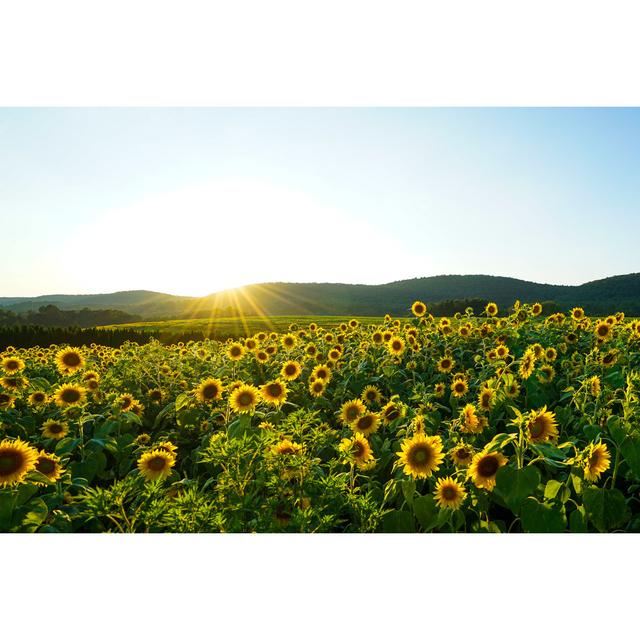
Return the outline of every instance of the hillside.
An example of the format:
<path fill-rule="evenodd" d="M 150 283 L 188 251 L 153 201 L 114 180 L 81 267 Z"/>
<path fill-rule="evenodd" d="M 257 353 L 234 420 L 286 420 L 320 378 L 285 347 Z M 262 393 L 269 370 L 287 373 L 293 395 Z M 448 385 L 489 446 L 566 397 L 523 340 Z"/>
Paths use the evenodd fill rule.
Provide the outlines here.
<path fill-rule="evenodd" d="M 61 309 L 115 309 L 138 315 L 146 319 L 208 317 L 212 315 L 231 316 L 241 313 L 245 315 L 348 315 L 379 316 L 385 313 L 406 314 L 409 303 L 418 298 L 430 304 L 445 300 L 477 299 L 492 300 L 504 307 L 518 299 L 524 302 L 544 302 L 553 301 L 562 309 L 569 309 L 573 306 L 582 306 L 590 314 L 606 314 L 621 310 L 629 314 L 640 315 L 640 274 L 628 274 L 590 282 L 577 286 L 568 286 L 536 283 L 507 277 L 480 275 L 446 275 L 405 280 L 379 285 L 367 285 L 328 283 L 269 283 L 250 285 L 240 289 L 223 291 L 200 298 L 176 296 L 148 291 L 131 291 L 93 295 L 53 295 L 30 298 L 0 298 L 0 307 L 21 313 L 48 304 L 54 304 Z"/>

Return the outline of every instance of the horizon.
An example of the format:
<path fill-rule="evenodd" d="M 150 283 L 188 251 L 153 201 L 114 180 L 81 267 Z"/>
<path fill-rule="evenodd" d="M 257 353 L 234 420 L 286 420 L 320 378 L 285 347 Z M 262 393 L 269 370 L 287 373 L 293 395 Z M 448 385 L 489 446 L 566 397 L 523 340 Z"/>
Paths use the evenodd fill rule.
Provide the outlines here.
<path fill-rule="evenodd" d="M 640 108 L 261 108 L 0 108 L 0 168 L 5 180 L 0 196 L 5 247 L 0 259 L 2 297 L 36 297 L 42 295 L 90 295 L 106 291 L 150 290 L 195 298 L 260 282 L 297 282 L 328 282 L 372 285 L 451 272 L 492 275 L 571 286 L 638 270 L 634 240 L 640 231 Z"/>
<path fill-rule="evenodd" d="M 414 280 L 448 277 L 491 277 L 516 280 L 541 285 L 575 287 L 612 278 L 635 275 L 639 275 L 640 271 L 621 274 L 616 274 L 580 283 L 576 285 L 559 284 L 551 282 L 530 281 L 503 275 L 483 274 L 439 274 L 432 276 L 419 276 L 386 282 L 374 283 L 327 282 L 317 281 L 308 282 L 294 281 L 272 281 L 256 282 L 232 288 L 213 291 L 201 296 L 192 296 L 172 293 L 146 288 L 109 291 L 70 293 L 49 293 L 21 296 L 7 296 L 0 294 L 0 299 L 30 299 L 60 296 L 75 296 L 84 297 L 88 296 L 111 295 L 126 293 L 148 293 L 189 298 L 205 298 L 227 292 L 240 290 L 247 287 L 259 287 L 265 285 L 307 285 L 311 284 L 332 285 L 367 286 L 381 286 Z"/>

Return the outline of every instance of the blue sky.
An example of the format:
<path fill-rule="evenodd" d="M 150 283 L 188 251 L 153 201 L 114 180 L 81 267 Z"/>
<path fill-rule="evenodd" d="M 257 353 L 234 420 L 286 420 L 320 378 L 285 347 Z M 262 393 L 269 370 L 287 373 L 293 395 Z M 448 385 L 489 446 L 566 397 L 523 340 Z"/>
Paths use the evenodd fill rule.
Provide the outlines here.
<path fill-rule="evenodd" d="M 640 232 L 640 109 L 341 109 L 162 109 L 2 109 L 0 115 L 0 296 L 105 292 L 130 289 L 147 289 L 195 296 L 258 281 L 305 281 L 374 283 L 447 273 L 487 273 L 562 284 L 575 284 L 612 275 L 640 271 L 637 243 Z"/>

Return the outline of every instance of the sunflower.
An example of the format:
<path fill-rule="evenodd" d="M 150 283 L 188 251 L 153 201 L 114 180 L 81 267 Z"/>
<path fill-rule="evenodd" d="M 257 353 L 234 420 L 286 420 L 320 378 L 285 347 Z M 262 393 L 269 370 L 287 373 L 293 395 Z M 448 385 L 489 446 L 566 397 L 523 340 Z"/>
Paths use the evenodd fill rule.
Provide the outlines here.
<path fill-rule="evenodd" d="M 412 305 L 411 310 L 414 316 L 419 317 L 424 316 L 427 310 L 426 304 L 420 301 L 415 301 Z"/>
<path fill-rule="evenodd" d="M 259 389 L 262 397 L 266 403 L 278 407 L 284 403 L 287 397 L 288 391 L 286 384 L 279 380 L 274 380 L 266 383 Z"/>
<path fill-rule="evenodd" d="M 23 360 L 17 357 L 10 356 L 3 358 L 1 365 L 5 372 L 10 375 L 17 373 L 21 371 L 25 368 L 25 364 Z"/>
<path fill-rule="evenodd" d="M 28 382 L 24 377 L 20 376 L 14 376 L 12 377 L 4 377 L 0 379 L 0 386 L 10 391 L 18 391 L 23 389 L 27 386 Z"/>
<path fill-rule="evenodd" d="M 389 424 L 395 420 L 399 419 L 405 416 L 406 412 L 406 408 L 403 404 L 390 400 L 381 410 L 382 415 L 384 423 Z"/>
<path fill-rule="evenodd" d="M 33 406 L 39 407 L 45 405 L 48 401 L 48 397 L 46 393 L 42 391 L 36 391 L 31 393 L 28 400 L 29 404 Z"/>
<path fill-rule="evenodd" d="M 326 385 L 322 380 L 314 380 L 309 386 L 309 391 L 311 395 L 315 397 L 319 397 L 323 395 Z"/>
<path fill-rule="evenodd" d="M 493 316 L 497 315 L 498 311 L 498 307 L 496 303 L 492 302 L 490 302 L 486 305 L 485 309 L 485 313 L 489 316 Z"/>
<path fill-rule="evenodd" d="M 228 346 L 227 351 L 227 355 L 230 360 L 237 361 L 241 359 L 245 353 L 245 349 L 243 345 L 237 342 L 233 342 Z"/>
<path fill-rule="evenodd" d="M 143 453 L 136 464 L 141 475 L 148 481 L 163 480 L 169 476 L 171 472 L 171 468 L 175 465 L 176 457 L 165 450 L 159 449 L 153 449 L 153 450 Z"/>
<path fill-rule="evenodd" d="M 116 400 L 116 406 L 123 411 L 129 411 L 135 401 L 135 398 L 131 394 L 127 393 L 122 393 L 124 394 L 120 394 Z"/>
<path fill-rule="evenodd" d="M 371 447 L 366 437 L 359 433 L 355 433 L 353 438 L 349 439 L 346 438 L 342 440 L 340 447 L 342 451 L 349 454 L 351 458 L 358 468 L 368 468 L 373 459 L 373 455 Z"/>
<path fill-rule="evenodd" d="M 294 348 L 297 342 L 297 337 L 290 333 L 289 333 L 282 336 L 281 341 L 282 345 L 285 349 L 290 350 Z"/>
<path fill-rule="evenodd" d="M 460 415 L 461 423 L 461 431 L 467 433 L 477 433 L 481 432 L 483 428 L 481 425 L 479 418 L 476 414 L 476 410 L 475 406 L 471 404 L 467 404 L 462 410 Z"/>
<path fill-rule="evenodd" d="M 452 357 L 447 356 L 442 357 L 437 364 L 438 371 L 442 373 L 446 373 L 450 372 L 455 364 L 455 362 Z"/>
<path fill-rule="evenodd" d="M 597 338 L 602 341 L 607 340 L 611 335 L 612 331 L 611 324 L 607 323 L 606 320 L 602 320 L 597 323 L 595 327 L 594 332 Z"/>
<path fill-rule="evenodd" d="M 207 403 L 219 400 L 221 399 L 224 389 L 222 382 L 216 378 L 208 378 L 201 382 L 196 391 L 196 396 L 200 402 Z"/>
<path fill-rule="evenodd" d="M 232 391 L 230 398 L 230 405 L 233 411 L 237 413 L 253 413 L 259 400 L 260 392 L 255 386 L 246 384 L 244 383 Z"/>
<path fill-rule="evenodd" d="M 453 395 L 459 398 L 465 395 L 468 391 L 468 385 L 465 379 L 461 378 L 456 378 L 453 382 L 450 387 Z"/>
<path fill-rule="evenodd" d="M 355 420 L 349 425 L 354 432 L 367 436 L 377 431 L 379 427 L 379 418 L 377 414 L 370 412 L 366 412 Z"/>
<path fill-rule="evenodd" d="M 585 313 L 582 307 L 576 307 L 571 310 L 571 316 L 573 320 L 578 321 L 582 320 L 585 316 Z"/>
<path fill-rule="evenodd" d="M 496 400 L 496 393 L 494 389 L 490 387 L 484 387 L 480 392 L 478 398 L 478 402 L 479 406 L 482 411 L 490 411 L 494 405 Z"/>
<path fill-rule="evenodd" d="M 15 402 L 15 397 L 9 394 L 0 391 L 0 409 L 9 409 L 13 407 Z"/>
<path fill-rule="evenodd" d="M 446 387 L 444 383 L 440 382 L 434 385 L 434 395 L 439 398 L 444 396 L 446 389 Z"/>
<path fill-rule="evenodd" d="M 380 331 L 375 331 L 372 335 L 371 337 L 372 341 L 375 345 L 379 345 L 383 343 L 384 342 L 383 333 Z"/>
<path fill-rule="evenodd" d="M 67 384 L 59 387 L 54 394 L 55 401 L 58 406 L 65 407 L 78 405 L 84 403 L 86 396 L 86 391 L 83 387 L 72 384 Z"/>
<path fill-rule="evenodd" d="M 387 349 L 391 355 L 401 355 L 405 350 L 405 341 L 401 337 L 397 336 L 393 336 L 387 343 Z"/>
<path fill-rule="evenodd" d="M 607 353 L 602 354 L 601 359 L 601 364 L 606 367 L 613 366 L 617 361 L 618 355 L 616 351 L 610 351 Z"/>
<path fill-rule="evenodd" d="M 6 439 L 0 443 L 0 487 L 15 484 L 22 482 L 26 474 L 34 469 L 38 455 L 37 451 L 19 438 L 14 440 Z"/>
<path fill-rule="evenodd" d="M 162 441 L 155 445 L 153 449 L 163 450 L 172 455 L 176 456 L 178 449 L 178 447 L 168 440 L 166 441 Z"/>
<path fill-rule="evenodd" d="M 492 491 L 495 486 L 495 476 L 500 467 L 507 463 L 507 459 L 501 453 L 497 452 L 490 453 L 484 452 L 480 452 L 473 457 L 467 473 L 467 477 L 471 478 L 476 487 L 485 489 Z"/>
<path fill-rule="evenodd" d="M 365 387 L 360 397 L 366 405 L 378 404 L 381 402 L 382 398 L 381 394 L 378 388 L 374 385 L 370 385 Z"/>
<path fill-rule="evenodd" d="M 366 413 L 366 408 L 362 401 L 358 399 L 345 402 L 340 409 L 340 420 L 345 425 L 349 425 Z"/>
<path fill-rule="evenodd" d="M 404 466 L 403 470 L 405 474 L 415 478 L 427 478 L 431 476 L 433 472 L 437 471 L 444 457 L 442 450 L 442 443 L 439 436 L 427 436 L 422 433 L 417 433 L 412 438 L 404 440 L 401 446 L 401 451 L 396 454 L 400 460 L 400 464 Z"/>
<path fill-rule="evenodd" d="M 332 375 L 330 368 L 325 365 L 318 365 L 311 371 L 311 377 L 314 379 L 318 379 L 326 383 L 330 381 Z"/>
<path fill-rule="evenodd" d="M 549 410 L 548 412 L 546 406 L 536 411 L 532 411 L 529 416 L 526 426 L 526 431 L 527 439 L 531 442 L 537 443 L 557 440 L 559 434 L 557 428 L 557 423 L 555 414 Z"/>
<path fill-rule="evenodd" d="M 555 375 L 555 369 L 549 364 L 541 366 L 537 378 L 542 384 L 548 384 L 554 379 Z"/>
<path fill-rule="evenodd" d="M 534 317 L 535 317 L 539 316 L 542 312 L 543 308 L 541 304 L 539 303 L 534 303 L 531 308 L 531 312 Z"/>
<path fill-rule="evenodd" d="M 554 347 L 550 347 L 545 350 L 545 351 L 544 355 L 545 359 L 551 362 L 556 360 L 557 356 L 557 351 Z"/>
<path fill-rule="evenodd" d="M 470 464 L 474 454 L 474 451 L 472 447 L 464 443 L 459 443 L 448 453 L 457 467 L 468 467 Z"/>
<path fill-rule="evenodd" d="M 301 365 L 297 362 L 291 360 L 284 363 L 281 369 L 280 373 L 284 380 L 288 381 L 292 381 L 296 379 L 300 376 L 302 369 Z"/>
<path fill-rule="evenodd" d="M 272 447 L 272 452 L 277 455 L 292 455 L 297 454 L 301 452 L 303 448 L 300 444 L 294 442 L 287 438 L 285 438 Z"/>
<path fill-rule="evenodd" d="M 44 475 L 52 482 L 57 481 L 62 476 L 63 470 L 61 466 L 59 456 L 41 451 L 38 455 L 35 465 L 35 470 Z"/>
<path fill-rule="evenodd" d="M 261 350 L 257 350 L 255 354 L 255 357 L 258 362 L 263 363 L 267 362 L 269 360 L 269 356 L 265 351 Z"/>
<path fill-rule="evenodd" d="M 597 376 L 593 376 L 587 380 L 587 384 L 590 394 L 595 397 L 599 396 L 601 392 L 601 379 Z"/>
<path fill-rule="evenodd" d="M 595 444 L 591 443 L 584 452 L 583 463 L 585 479 L 596 482 L 602 473 L 610 467 L 610 454 L 605 443 L 601 443 Z"/>
<path fill-rule="evenodd" d="M 83 368 L 85 362 L 80 350 L 69 347 L 58 352 L 55 359 L 58 370 L 65 375 L 70 375 Z"/>
<path fill-rule="evenodd" d="M 535 356 L 532 350 L 527 349 L 523 355 L 520 363 L 519 370 L 519 375 L 524 379 L 528 379 L 533 372 L 535 364 Z"/>
<path fill-rule="evenodd" d="M 42 432 L 44 437 L 59 440 L 66 436 L 69 431 L 68 424 L 57 420 L 52 419 L 45 422 L 42 427 Z"/>
<path fill-rule="evenodd" d="M 148 397 L 151 402 L 161 402 L 164 397 L 164 393 L 161 389 L 157 388 L 153 388 L 148 391 Z"/>
<path fill-rule="evenodd" d="M 505 384 L 504 390 L 505 394 L 508 398 L 513 399 L 519 395 L 520 391 L 520 387 L 517 381 L 511 377 L 509 377 Z"/>
<path fill-rule="evenodd" d="M 450 477 L 440 478 L 436 481 L 434 494 L 436 498 L 436 502 L 440 508 L 449 508 L 453 510 L 457 510 L 465 499 L 467 494 L 462 484 Z"/>

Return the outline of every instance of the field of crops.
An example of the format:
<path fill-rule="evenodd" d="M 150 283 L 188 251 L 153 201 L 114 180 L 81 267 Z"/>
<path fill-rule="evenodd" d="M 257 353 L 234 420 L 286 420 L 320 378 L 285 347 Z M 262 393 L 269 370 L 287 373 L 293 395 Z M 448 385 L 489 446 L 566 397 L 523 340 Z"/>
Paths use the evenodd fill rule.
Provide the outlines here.
<path fill-rule="evenodd" d="M 316 323 L 256 330 L 252 338 L 171 345 L 126 343 L 120 350 L 102 346 L 7 349 L 0 354 L 0 532 L 578 532 L 640 531 L 640 408 L 640 322 L 626 320 L 622 314 L 591 320 L 579 309 L 541 319 L 541 305 L 518 305 L 509 317 L 499 317 L 497 306 L 490 303 L 481 317 L 432 318 L 423 302 L 413 303 L 411 320 L 386 317 L 371 325 L 352 318 L 321 327 Z"/>
<path fill-rule="evenodd" d="M 163 335 L 180 334 L 190 334 L 199 339 L 225 339 L 231 337 L 241 337 L 250 336 L 260 331 L 271 332 L 286 332 L 290 330 L 291 325 L 307 325 L 313 322 L 321 325 L 326 329 L 333 329 L 343 323 L 347 323 L 354 319 L 365 326 L 380 322 L 382 318 L 368 317 L 323 316 L 278 316 L 274 317 L 256 316 L 208 318 L 206 319 L 191 319 L 152 321 L 147 321 L 103 326 L 98 328 L 106 330 L 129 329 Z"/>

